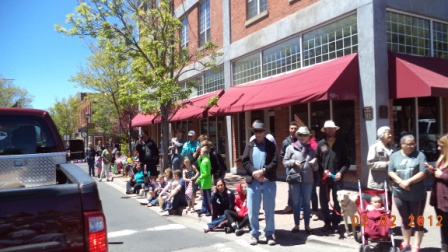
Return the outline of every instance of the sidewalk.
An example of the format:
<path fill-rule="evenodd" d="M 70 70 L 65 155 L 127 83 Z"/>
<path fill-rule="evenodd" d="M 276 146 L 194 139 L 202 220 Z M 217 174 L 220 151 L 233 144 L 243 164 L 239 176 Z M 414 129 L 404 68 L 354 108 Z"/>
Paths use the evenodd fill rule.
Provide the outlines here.
<path fill-rule="evenodd" d="M 285 237 L 291 237 L 292 235 L 305 242 L 309 242 L 324 243 L 350 249 L 359 249 L 360 245 L 353 237 L 343 238 L 338 234 L 330 234 L 322 232 L 321 228 L 324 224 L 322 220 L 314 221 L 310 220 L 310 226 L 314 233 L 313 235 L 308 235 L 302 231 L 296 234 L 290 232 L 294 225 L 293 217 L 292 213 L 284 215 L 283 210 L 287 204 L 288 190 L 288 183 L 281 181 L 277 181 L 277 192 L 275 210 L 275 222 L 277 239 L 281 239 Z M 425 227 L 426 231 L 421 246 L 426 251 L 440 251 L 440 227 L 436 226 L 436 215 L 433 207 L 429 205 L 429 190 L 427 193 L 427 204 L 424 211 Z M 402 222 L 394 203 L 392 210 L 392 216 L 396 216 L 396 227 L 392 228 L 395 233 L 395 245 L 398 246 L 402 240 L 400 226 Z M 245 180 L 243 176 L 229 173 L 224 177 L 228 188 L 236 192 L 235 188 L 238 183 Z M 113 183 L 124 189 L 122 191 L 125 195 L 125 186 L 129 178 L 125 178 L 120 175 L 115 175 Z M 185 214 L 185 211 L 181 217 L 198 219 L 197 214 Z M 146 198 L 133 195 L 137 201 L 143 203 L 147 202 Z M 204 215 L 200 219 L 205 224 L 212 219 Z M 260 214 L 260 224 L 262 230 L 264 226 L 264 217 Z M 150 209 L 159 213 L 160 207 L 151 207 Z M 300 229 L 304 231 L 304 223 L 301 219 Z M 344 223 L 340 222 L 339 229 L 344 229 Z M 411 237 L 411 246 L 415 238 Z M 245 236 L 249 237 L 246 230 Z M 429 223 L 431 217 L 433 222 Z M 196 203 L 196 210 L 199 202 Z M 349 186 L 349 188 L 354 188 L 354 186 Z M 319 188 L 316 193 L 319 194 Z"/>

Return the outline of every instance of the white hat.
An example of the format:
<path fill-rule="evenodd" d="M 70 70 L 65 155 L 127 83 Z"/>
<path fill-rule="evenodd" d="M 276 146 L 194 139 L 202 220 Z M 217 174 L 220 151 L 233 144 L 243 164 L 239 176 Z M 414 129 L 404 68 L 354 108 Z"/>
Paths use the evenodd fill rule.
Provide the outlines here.
<path fill-rule="evenodd" d="M 299 128 L 296 132 L 297 137 L 299 135 L 310 135 L 310 131 L 309 131 L 308 127 L 304 126 L 300 127 Z"/>
<path fill-rule="evenodd" d="M 195 131 L 192 130 L 188 132 L 188 136 L 195 136 Z"/>
<path fill-rule="evenodd" d="M 336 128 L 337 131 L 339 128 L 339 127 L 335 125 L 335 124 L 332 120 L 328 120 L 326 121 L 325 121 L 324 125 L 321 129 L 321 132 L 325 132 L 325 128 Z"/>

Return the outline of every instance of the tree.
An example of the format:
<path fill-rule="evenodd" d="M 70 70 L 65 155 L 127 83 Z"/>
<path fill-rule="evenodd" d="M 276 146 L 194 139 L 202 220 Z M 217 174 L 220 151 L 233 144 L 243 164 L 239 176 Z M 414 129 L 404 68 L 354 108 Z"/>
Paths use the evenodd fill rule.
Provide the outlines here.
<path fill-rule="evenodd" d="M 123 50 L 132 60 L 131 68 L 132 80 L 120 87 L 120 92 L 127 95 L 127 99 L 131 99 L 139 103 L 142 111 L 147 114 L 157 113 L 161 116 L 162 132 L 162 146 L 168 146 L 168 127 L 169 117 L 178 108 L 180 100 L 187 99 L 195 85 L 182 88 L 178 83 L 180 77 L 187 72 L 193 70 L 200 71 L 215 66 L 217 56 L 221 55 L 215 52 L 216 46 L 210 41 L 195 51 L 179 46 L 180 42 L 179 32 L 182 27 L 181 21 L 174 14 L 173 0 L 150 0 L 146 1 L 126 0 L 92 0 L 90 1 L 82 1 L 75 9 L 75 14 L 69 14 L 66 21 L 72 28 L 66 29 L 61 25 L 56 25 L 55 29 L 67 35 L 84 37 L 89 36 L 95 38 L 100 46 L 107 50 Z M 120 47 L 107 45 L 109 41 L 115 38 L 119 38 Z M 164 164 L 168 161 L 167 151 L 164 151 Z M 138 91 L 129 93 L 129 90 Z"/>
<path fill-rule="evenodd" d="M 117 122 L 128 144 L 129 151 L 131 147 L 131 137 L 132 129 L 131 120 L 138 112 L 138 103 L 132 99 L 128 99 L 129 95 L 132 94 L 132 90 L 128 90 L 127 94 L 119 91 L 125 84 L 131 80 L 130 67 L 131 60 L 127 56 L 120 48 L 117 37 L 103 44 L 102 48 L 90 47 L 93 53 L 88 59 L 88 66 L 80 69 L 76 76 L 71 78 L 71 82 L 76 82 L 80 86 L 96 92 L 87 96 L 92 105 L 93 113 L 92 121 L 104 132 L 113 132 L 114 126 Z"/>
<path fill-rule="evenodd" d="M 79 115 L 80 101 L 76 96 L 72 96 L 67 99 L 65 97 L 61 100 L 56 99 L 54 106 L 49 108 L 48 111 L 56 125 L 59 133 L 61 136 L 70 135 L 79 125 Z"/>
<path fill-rule="evenodd" d="M 18 87 L 14 85 L 12 79 L 5 79 L 0 76 L 0 107 L 31 107 L 31 103 L 34 97 L 28 94 L 27 90 Z"/>

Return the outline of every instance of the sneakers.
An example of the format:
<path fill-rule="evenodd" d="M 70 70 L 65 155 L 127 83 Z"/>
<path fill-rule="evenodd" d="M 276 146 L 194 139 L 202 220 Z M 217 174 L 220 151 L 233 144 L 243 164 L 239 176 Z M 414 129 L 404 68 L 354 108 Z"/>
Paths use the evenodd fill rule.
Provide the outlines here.
<path fill-rule="evenodd" d="M 276 245 L 275 239 L 274 235 L 270 235 L 272 236 L 269 236 L 266 238 L 267 242 L 268 245 L 272 246 Z"/>
<path fill-rule="evenodd" d="M 161 216 L 169 216 L 169 214 L 170 216 L 169 211 L 163 211 L 161 214 Z"/>
<path fill-rule="evenodd" d="M 127 191 L 126 190 L 126 194 L 131 194 L 135 193 L 131 190 Z"/>
<path fill-rule="evenodd" d="M 236 229 L 235 232 L 236 236 L 240 236 L 244 234 L 244 231 L 240 229 Z"/>
<path fill-rule="evenodd" d="M 284 208 L 283 213 L 287 214 L 288 213 L 292 213 L 293 210 L 291 206 L 288 205 Z"/>
<path fill-rule="evenodd" d="M 259 241 L 259 239 L 255 237 L 251 237 L 250 241 L 249 242 L 250 245 L 257 245 Z"/>
<path fill-rule="evenodd" d="M 312 214 L 311 219 L 314 221 L 318 221 L 319 219 L 317 214 Z"/>
<path fill-rule="evenodd" d="M 211 229 L 207 226 L 206 225 L 203 229 L 204 233 L 208 233 L 210 230 Z"/>

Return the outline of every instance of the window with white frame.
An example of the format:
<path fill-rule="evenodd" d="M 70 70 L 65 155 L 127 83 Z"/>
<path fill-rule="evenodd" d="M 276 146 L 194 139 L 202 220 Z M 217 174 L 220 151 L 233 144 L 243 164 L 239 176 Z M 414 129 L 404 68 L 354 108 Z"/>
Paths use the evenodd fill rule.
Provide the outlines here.
<path fill-rule="evenodd" d="M 222 66 L 217 68 L 206 72 L 204 76 L 204 93 L 208 93 L 219 90 L 224 88 L 224 73 L 223 68 Z"/>
<path fill-rule="evenodd" d="M 434 47 L 433 51 L 434 53 L 434 57 L 446 59 L 448 59 L 448 24 L 434 21 L 433 24 L 433 43 Z"/>
<path fill-rule="evenodd" d="M 263 77 L 267 77 L 289 71 L 297 69 L 301 67 L 300 60 L 301 55 L 300 52 L 300 37 L 296 37 L 294 38 L 276 45 L 263 51 Z"/>
<path fill-rule="evenodd" d="M 254 17 L 267 10 L 267 0 L 248 0 L 247 3 L 247 19 L 250 19 Z"/>
<path fill-rule="evenodd" d="M 188 30 L 189 26 L 188 21 L 188 16 L 182 19 L 182 23 L 181 36 L 181 47 L 188 47 Z"/>
<path fill-rule="evenodd" d="M 431 49 L 430 46 L 430 21 L 422 18 L 389 11 L 386 14 L 386 18 L 387 40 L 388 50 L 396 52 L 416 55 L 425 56 L 430 56 Z"/>
<path fill-rule="evenodd" d="M 260 55 L 261 54 L 257 53 L 234 62 L 233 65 L 233 81 L 234 85 L 236 85 L 248 82 L 259 79 L 261 78 L 260 63 Z"/>
<path fill-rule="evenodd" d="M 187 84 L 186 85 L 191 88 L 192 88 L 192 92 L 190 94 L 189 98 L 191 98 L 195 97 L 204 93 L 203 89 L 202 80 L 202 75 L 200 75 L 187 80 Z"/>
<path fill-rule="evenodd" d="M 200 38 L 199 45 L 202 46 L 208 41 L 210 40 L 210 0 L 205 0 L 200 4 L 199 21 L 199 26 Z"/>
<path fill-rule="evenodd" d="M 308 66 L 358 52 L 357 21 L 357 15 L 355 14 L 307 33 L 303 35 L 302 50 L 303 66 Z"/>

